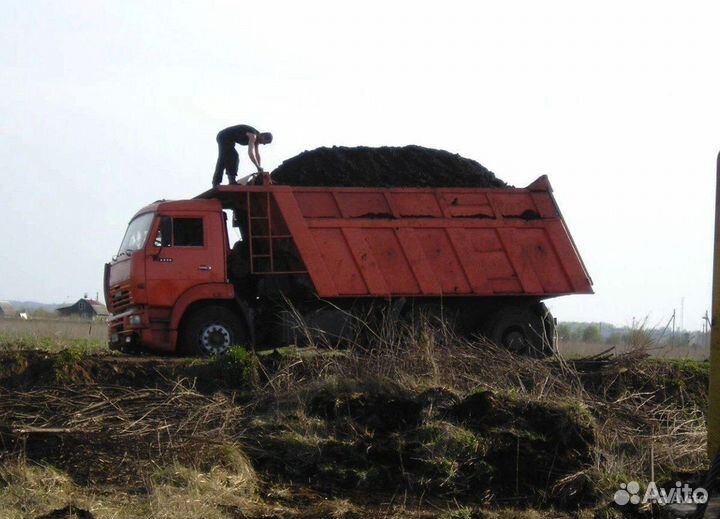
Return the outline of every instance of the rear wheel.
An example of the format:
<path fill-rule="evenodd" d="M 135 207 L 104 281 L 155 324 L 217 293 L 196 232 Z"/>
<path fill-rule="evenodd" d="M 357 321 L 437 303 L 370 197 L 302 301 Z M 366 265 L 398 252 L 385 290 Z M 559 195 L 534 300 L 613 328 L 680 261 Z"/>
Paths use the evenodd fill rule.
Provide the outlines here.
<path fill-rule="evenodd" d="M 507 306 L 495 312 L 486 320 L 484 328 L 486 338 L 493 343 L 506 348 L 514 353 L 539 357 L 549 356 L 553 353 L 552 339 L 548 334 L 548 328 L 545 315 L 540 312 L 544 305 L 525 307 Z"/>
<path fill-rule="evenodd" d="M 233 311 L 225 307 L 213 305 L 204 307 L 196 310 L 187 318 L 180 332 L 181 348 L 182 354 L 205 356 L 212 356 L 226 353 L 233 345 L 247 345 L 247 333 L 241 320 Z"/>
<path fill-rule="evenodd" d="M 545 347 L 547 351 L 546 355 L 552 355 L 558 352 L 558 344 L 556 320 L 550 311 L 544 303 L 540 303 L 540 314 L 543 319 L 544 328 L 546 340 Z"/>

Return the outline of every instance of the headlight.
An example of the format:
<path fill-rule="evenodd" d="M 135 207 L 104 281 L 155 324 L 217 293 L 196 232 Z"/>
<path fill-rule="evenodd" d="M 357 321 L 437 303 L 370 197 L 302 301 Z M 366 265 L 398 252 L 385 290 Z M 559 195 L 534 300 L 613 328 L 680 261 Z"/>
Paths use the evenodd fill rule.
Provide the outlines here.
<path fill-rule="evenodd" d="M 140 326 L 142 323 L 142 315 L 132 315 L 130 316 L 129 317 L 129 324 L 132 326 Z"/>

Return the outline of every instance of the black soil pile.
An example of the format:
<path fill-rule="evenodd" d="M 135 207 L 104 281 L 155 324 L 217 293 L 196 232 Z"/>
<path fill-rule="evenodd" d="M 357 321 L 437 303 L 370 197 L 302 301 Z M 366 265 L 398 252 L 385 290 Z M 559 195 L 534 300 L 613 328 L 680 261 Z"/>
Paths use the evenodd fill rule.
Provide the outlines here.
<path fill-rule="evenodd" d="M 661 480 L 675 481 L 705 465 L 703 409 L 707 401 L 707 364 L 696 362 L 651 360 L 641 353 L 563 362 L 518 357 L 484 344 L 481 351 L 455 342 L 452 350 L 437 350 L 428 362 L 419 354 L 428 344 L 419 342 L 410 349 L 375 353 L 303 352 L 252 357 L 238 351 L 210 360 L 80 354 L 70 349 L 55 353 L 35 351 L 0 352 L 0 462 L 20 455 L 37 464 L 58 467 L 78 484 L 92 488 L 121 488 L 139 494 L 157 471 L 176 479 L 178 465 L 209 474 L 217 465 L 266 483 L 270 497 L 273 485 L 319 497 L 386 501 L 393 495 L 477 507 L 492 503 L 568 510 L 609 505 L 618 481 L 650 472 L 650 459 Z M 629 474 L 618 472 L 618 466 L 633 471 Z M 269 507 L 281 502 L 268 497 Z"/>
<path fill-rule="evenodd" d="M 571 496 L 558 483 L 565 477 L 583 470 L 592 462 L 592 447 L 595 442 L 595 421 L 586 408 L 575 401 L 560 402 L 533 399 L 511 393 L 484 391 L 473 393 L 461 399 L 454 395 L 444 396 L 439 403 L 434 397 L 444 391 L 438 387 L 420 394 L 358 384 L 351 388 L 321 389 L 307 395 L 303 412 L 266 413 L 259 407 L 248 431 L 260 448 L 249 451 L 256 467 L 271 480 L 307 481 L 324 491 L 333 493 L 352 488 L 376 492 L 391 488 L 429 496 L 452 496 L 463 499 L 486 495 L 507 496 L 528 503 L 543 502 L 574 507 L 596 499 L 592 488 L 574 488 Z"/>
<path fill-rule="evenodd" d="M 493 188 L 507 187 L 506 183 L 478 162 L 446 151 L 411 145 L 402 147 L 323 147 L 304 152 L 283 162 L 272 174 L 273 182 L 280 184 L 302 186 L 382 187 L 470 187 Z"/>

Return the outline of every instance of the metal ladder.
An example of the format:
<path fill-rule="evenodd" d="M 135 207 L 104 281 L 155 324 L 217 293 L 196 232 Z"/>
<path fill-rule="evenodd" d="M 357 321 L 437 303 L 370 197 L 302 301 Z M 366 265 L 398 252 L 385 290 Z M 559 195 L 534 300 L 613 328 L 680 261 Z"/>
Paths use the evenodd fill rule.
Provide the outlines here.
<path fill-rule="evenodd" d="M 306 273 L 306 270 L 286 270 L 282 271 L 276 270 L 276 249 L 274 241 L 285 239 L 294 242 L 292 234 L 273 234 L 272 199 L 270 190 L 263 192 L 247 192 L 248 231 L 250 262 L 250 273 L 255 274 L 293 274 Z M 261 268 L 258 264 L 264 260 L 269 263 L 269 269 Z M 256 241 L 264 242 L 264 247 L 256 247 Z"/>

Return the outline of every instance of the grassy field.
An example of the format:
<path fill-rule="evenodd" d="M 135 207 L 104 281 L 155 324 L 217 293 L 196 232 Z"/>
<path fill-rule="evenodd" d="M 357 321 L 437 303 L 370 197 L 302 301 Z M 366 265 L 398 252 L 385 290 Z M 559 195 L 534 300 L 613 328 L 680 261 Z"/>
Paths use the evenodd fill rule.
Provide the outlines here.
<path fill-rule="evenodd" d="M 683 359 L 706 360 L 709 356 L 709 347 L 696 345 L 685 345 L 679 346 L 661 345 L 649 342 L 640 345 L 627 342 L 612 346 L 605 343 L 586 342 L 571 340 L 573 341 L 561 341 L 559 343 L 559 349 L 562 354 L 569 357 L 583 357 L 597 355 L 609 351 L 615 354 L 623 354 L 641 348 L 654 358 L 675 359 Z"/>
<path fill-rule="evenodd" d="M 107 349 L 107 324 L 102 321 L 92 321 L 72 319 L 35 319 L 27 320 L 16 318 L 0 318 L 0 349 L 41 349 L 51 351 L 57 351 L 69 347 L 80 348 L 86 350 L 100 350 Z"/>
<path fill-rule="evenodd" d="M 85 517 L 106 518 L 316 518 L 405 517 L 457 519 L 645 517 L 650 511 L 618 509 L 611 500 L 620 483 L 630 481 L 672 481 L 700 473 L 705 465 L 706 363 L 688 359 L 670 360 L 651 357 L 646 350 L 637 349 L 599 358 L 535 359 L 517 357 L 490 345 L 459 340 L 442 330 L 385 325 L 362 350 L 286 349 L 257 356 L 240 349 L 215 360 L 110 354 L 104 347 L 104 325 L 67 321 L 4 321 L 0 338 L 0 519 Z"/>
<path fill-rule="evenodd" d="M 72 346 L 90 350 L 104 350 L 107 346 L 107 326 L 105 322 L 70 319 L 37 319 L 27 320 L 12 318 L 0 318 L 0 347 L 25 349 L 36 348 L 54 351 Z M 644 349 L 651 357 L 706 360 L 709 354 L 709 348 L 705 346 L 687 345 L 673 347 L 666 345 L 659 345 L 648 339 L 622 342 L 614 346 L 599 342 L 588 342 L 560 339 L 559 349 L 562 354 L 569 357 L 582 357 L 596 355 L 610 350 L 615 354 L 621 354 L 640 348 Z"/>

